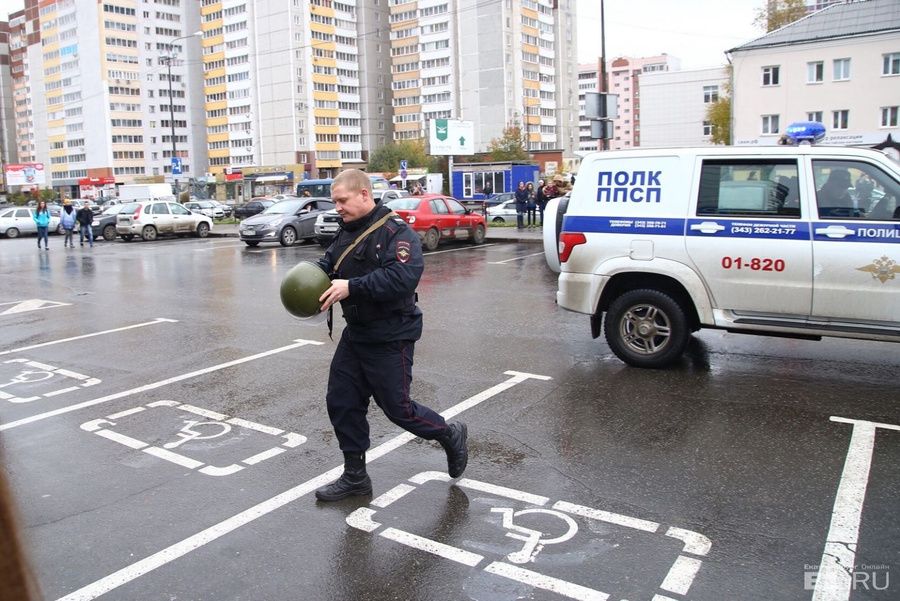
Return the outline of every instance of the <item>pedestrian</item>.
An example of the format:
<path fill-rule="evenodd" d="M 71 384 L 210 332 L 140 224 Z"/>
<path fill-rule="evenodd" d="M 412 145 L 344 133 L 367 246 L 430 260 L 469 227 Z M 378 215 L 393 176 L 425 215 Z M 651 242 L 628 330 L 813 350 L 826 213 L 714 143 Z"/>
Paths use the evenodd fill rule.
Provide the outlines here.
<path fill-rule="evenodd" d="M 309 190 L 307 189 L 305 189 L 302 194 L 302 197 L 311 197 L 311 194 Z"/>
<path fill-rule="evenodd" d="M 322 501 L 336 501 L 351 495 L 367 495 L 372 493 L 371 480 L 367 474 L 365 454 L 370 445 L 367 415 L 370 396 L 393 423 L 421 438 L 439 442 L 446 452 L 450 477 L 456 478 L 462 474 L 467 464 L 467 426 L 460 422 L 447 422 L 433 410 L 409 399 L 415 341 L 421 337 L 424 316 L 416 303 L 416 289 L 424 269 L 424 260 L 419 237 L 401 217 L 373 199 L 371 181 L 366 173 L 356 169 L 342 171 L 332 182 L 331 194 L 342 222 L 338 233 L 318 265 L 333 278 L 331 286 L 319 299 L 323 311 L 339 302 L 346 322 L 331 363 L 326 396 L 327 411 L 344 458 L 344 472 L 335 482 L 316 490 L 316 498 Z"/>
<path fill-rule="evenodd" d="M 539 213 L 540 221 L 540 225 L 543 225 L 545 207 L 549 199 L 545 193 L 545 183 L 543 179 L 538 181 L 538 186 L 535 197 L 536 203 Z"/>
<path fill-rule="evenodd" d="M 417 182 L 414 187 L 413 191 L 413 195 L 418 196 L 423 194 L 423 191 L 420 183 Z"/>
<path fill-rule="evenodd" d="M 44 242 L 44 249 L 49 251 L 48 244 L 48 232 L 50 220 L 50 214 L 45 201 L 44 200 L 40 200 L 33 214 L 33 218 L 36 224 L 38 237 L 37 242 L 38 249 L 40 250 L 42 239 Z"/>
<path fill-rule="evenodd" d="M 482 190 L 485 199 L 489 199 L 493 194 L 492 182 L 489 180 L 485 182 Z"/>
<path fill-rule="evenodd" d="M 528 192 L 523 181 L 520 181 L 514 194 L 515 198 L 515 203 L 517 218 L 517 229 L 524 229 L 524 214 L 525 214 L 528 201 Z"/>
<path fill-rule="evenodd" d="M 73 237 L 73 232 L 76 222 L 76 214 L 71 204 L 70 199 L 66 198 L 61 215 L 61 224 L 65 232 L 64 244 L 64 248 L 69 247 L 74 248 Z"/>
<path fill-rule="evenodd" d="M 527 227 L 530 228 L 534 227 L 536 222 L 536 196 L 533 182 L 527 182 L 526 189 L 528 193 L 528 197 L 526 205 L 527 217 Z"/>
<path fill-rule="evenodd" d="M 90 203 L 86 200 L 84 203 L 83 208 L 78 210 L 76 214 L 76 218 L 79 224 L 79 233 L 80 245 L 84 247 L 84 239 L 87 238 L 91 248 L 93 245 L 93 235 L 91 225 L 93 221 L 93 213 L 90 207 Z"/>

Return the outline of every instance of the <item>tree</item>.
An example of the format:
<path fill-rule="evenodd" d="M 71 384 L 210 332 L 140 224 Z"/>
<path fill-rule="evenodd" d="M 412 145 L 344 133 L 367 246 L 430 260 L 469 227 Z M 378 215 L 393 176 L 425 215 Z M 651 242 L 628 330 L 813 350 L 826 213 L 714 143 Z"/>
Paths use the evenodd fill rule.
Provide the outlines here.
<path fill-rule="evenodd" d="M 487 147 L 487 151 L 492 161 L 523 161 L 531 158 L 527 150 L 527 142 L 523 131 L 519 126 L 509 125 L 504 129 L 500 138 L 493 138 Z"/>
<path fill-rule="evenodd" d="M 403 140 L 381 146 L 370 153 L 368 164 L 368 170 L 374 172 L 396 173 L 399 169 L 401 160 L 407 160 L 409 168 L 427 168 L 431 170 L 434 166 L 433 158 L 425 153 L 424 139 Z"/>
<path fill-rule="evenodd" d="M 765 5 L 755 11 L 755 16 L 752 24 L 759 29 L 765 30 L 767 33 L 775 30 L 794 22 L 807 15 L 808 12 L 805 0 L 766 0 Z"/>
<path fill-rule="evenodd" d="M 705 120 L 711 124 L 711 134 L 709 139 L 711 143 L 719 145 L 731 145 L 731 85 L 732 67 L 729 65 L 726 69 L 726 80 L 721 84 L 718 99 L 707 107 L 705 116 Z"/>

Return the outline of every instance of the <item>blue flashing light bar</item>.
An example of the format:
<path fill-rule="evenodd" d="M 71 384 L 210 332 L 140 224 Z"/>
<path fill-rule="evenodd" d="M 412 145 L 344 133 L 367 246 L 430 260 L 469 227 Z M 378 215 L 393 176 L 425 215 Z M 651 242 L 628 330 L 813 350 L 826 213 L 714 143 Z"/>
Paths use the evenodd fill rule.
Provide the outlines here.
<path fill-rule="evenodd" d="M 809 121 L 797 122 L 793 123 L 786 128 L 785 133 L 792 143 L 799 144 L 805 143 L 810 144 L 821 140 L 826 135 L 826 128 L 821 122 Z"/>

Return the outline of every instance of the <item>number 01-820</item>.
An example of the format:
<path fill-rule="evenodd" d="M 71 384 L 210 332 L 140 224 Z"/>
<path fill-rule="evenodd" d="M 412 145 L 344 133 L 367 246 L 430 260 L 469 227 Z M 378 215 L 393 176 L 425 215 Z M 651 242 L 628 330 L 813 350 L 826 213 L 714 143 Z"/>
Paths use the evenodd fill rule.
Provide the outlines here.
<path fill-rule="evenodd" d="M 785 268 L 785 261 L 781 259 L 757 258 L 746 260 L 739 257 L 734 258 L 726 256 L 722 258 L 722 267 L 725 269 L 747 269 L 755 271 L 771 271 L 782 272 Z"/>

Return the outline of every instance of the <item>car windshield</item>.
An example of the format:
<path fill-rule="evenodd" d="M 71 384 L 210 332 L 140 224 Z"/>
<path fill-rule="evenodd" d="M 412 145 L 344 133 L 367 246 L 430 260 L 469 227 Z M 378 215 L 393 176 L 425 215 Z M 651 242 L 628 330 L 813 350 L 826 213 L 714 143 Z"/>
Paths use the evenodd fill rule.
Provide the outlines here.
<path fill-rule="evenodd" d="M 393 210 L 417 210 L 422 199 L 418 198 L 401 198 L 388 201 L 387 206 Z"/>
<path fill-rule="evenodd" d="M 263 211 L 266 214 L 293 214 L 303 205 L 305 201 L 300 201 L 286 200 L 275 204 Z"/>
<path fill-rule="evenodd" d="M 121 214 L 133 214 L 137 212 L 141 205 L 138 203 L 130 203 L 128 204 L 122 205 Z"/>

